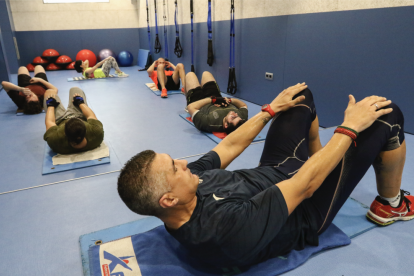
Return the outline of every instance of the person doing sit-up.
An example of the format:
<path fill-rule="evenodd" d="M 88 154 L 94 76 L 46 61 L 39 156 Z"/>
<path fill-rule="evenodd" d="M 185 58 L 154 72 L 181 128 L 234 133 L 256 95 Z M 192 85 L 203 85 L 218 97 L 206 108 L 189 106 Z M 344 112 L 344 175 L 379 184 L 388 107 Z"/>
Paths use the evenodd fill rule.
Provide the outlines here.
<path fill-rule="evenodd" d="M 93 111 L 88 107 L 86 97 L 83 91 L 77 87 L 72 87 L 69 93 L 69 104 L 67 109 L 64 108 L 59 97 L 56 93 L 47 93 L 44 102 L 44 109 L 47 109 L 45 122 L 46 126 L 46 132 L 44 135 L 44 139 L 55 153 L 68 154 L 86 151 L 94 149 L 101 145 L 104 137 L 103 125 L 97 118 Z"/>
<path fill-rule="evenodd" d="M 318 133 L 319 125 L 312 94 L 305 84 L 298 84 L 283 91 L 269 104 L 264 105 L 261 111 L 224 139 L 211 151 L 196 161 L 189 163 L 185 160 L 172 159 L 168 154 L 162 154 L 149 150 L 143 151 L 129 160 L 121 171 L 118 180 L 118 193 L 128 208 L 139 214 L 156 216 L 164 222 L 167 231 L 187 249 L 191 255 L 213 266 L 224 268 L 236 266 L 245 267 L 288 253 L 292 250 L 303 250 L 306 244 L 316 246 L 319 241 L 318 236 L 327 229 L 338 212 L 372 164 L 375 169 L 378 193 L 367 215 L 370 220 L 381 225 L 387 225 L 399 220 L 409 220 L 414 218 L 414 197 L 400 188 L 406 153 L 406 145 L 404 139 L 404 117 L 398 106 L 379 96 L 368 97 L 358 102 L 350 95 L 343 122 L 336 130 L 329 142 L 322 148 Z M 255 168 L 230 171 L 224 169 L 247 148 L 256 136 L 273 117 L 267 136 L 259 165 Z"/>
<path fill-rule="evenodd" d="M 161 98 L 168 98 L 167 90 L 179 90 L 180 86 L 180 79 L 181 79 L 183 86 L 181 90 L 183 94 L 185 90 L 185 72 L 183 63 L 178 63 L 176 66 L 170 62 L 165 60 L 164 58 L 160 58 L 154 62 L 147 70 L 148 76 L 150 77 L 161 92 Z M 174 71 L 166 70 L 171 67 Z"/>
<path fill-rule="evenodd" d="M 15 85 L 9 82 L 3 81 L 2 85 L 8 95 L 16 105 L 17 105 L 18 109 L 23 109 L 24 114 L 37 114 L 42 112 L 42 110 L 44 95 L 47 89 L 52 89 L 57 91 L 57 88 L 50 83 L 48 81 L 45 71 L 43 67 L 39 65 L 37 65 L 34 70 L 35 77 L 31 78 L 29 72 L 27 68 L 23 66 L 18 69 L 18 85 Z"/>
<path fill-rule="evenodd" d="M 210 72 L 205 71 L 202 76 L 201 86 L 195 74 L 191 72 L 186 75 L 187 91 L 186 95 L 187 101 L 187 109 L 191 116 L 193 122 L 197 129 L 207 132 L 225 132 L 229 134 L 243 124 L 248 118 L 248 113 L 247 106 L 243 101 L 233 98 L 223 98 L 220 92 L 220 90 L 213 76 Z"/>
<path fill-rule="evenodd" d="M 129 75 L 124 73 L 120 70 L 116 61 L 114 57 L 110 56 L 99 62 L 94 66 L 93 67 L 89 67 L 89 60 L 84 61 L 80 60 L 77 60 L 74 65 L 75 69 L 78 73 L 82 73 L 84 77 L 89 78 L 104 78 L 109 77 L 111 68 L 114 68 L 116 73 L 119 77 L 128 77 Z M 102 66 L 102 68 L 98 67 Z"/>

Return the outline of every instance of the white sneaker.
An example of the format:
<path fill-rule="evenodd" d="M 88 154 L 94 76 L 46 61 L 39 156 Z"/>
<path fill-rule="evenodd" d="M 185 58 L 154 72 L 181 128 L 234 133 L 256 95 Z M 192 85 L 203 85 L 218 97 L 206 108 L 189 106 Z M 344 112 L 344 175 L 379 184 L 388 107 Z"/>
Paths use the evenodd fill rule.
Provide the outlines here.
<path fill-rule="evenodd" d="M 128 77 L 129 75 L 123 72 L 119 73 L 117 73 L 118 77 Z"/>

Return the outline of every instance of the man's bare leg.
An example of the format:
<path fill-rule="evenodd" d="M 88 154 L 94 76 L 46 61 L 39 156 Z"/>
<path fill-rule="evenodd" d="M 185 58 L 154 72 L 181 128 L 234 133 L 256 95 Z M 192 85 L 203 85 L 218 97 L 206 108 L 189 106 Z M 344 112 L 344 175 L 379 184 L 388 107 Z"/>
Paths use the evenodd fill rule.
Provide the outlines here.
<path fill-rule="evenodd" d="M 187 95 L 188 91 L 200 86 L 199 80 L 198 79 L 194 72 L 190 72 L 186 75 L 185 80 L 186 78 L 186 93 Z"/>
<path fill-rule="evenodd" d="M 406 145 L 404 140 L 399 148 L 389 151 L 380 152 L 380 153 L 376 158 L 373 165 L 375 171 L 377 184 L 377 189 L 380 196 L 386 198 L 392 198 L 396 196 L 400 193 L 401 179 L 406 157 Z"/>
<path fill-rule="evenodd" d="M 182 63 L 178 63 L 180 64 L 177 64 L 172 76 L 173 79 L 176 84 L 178 83 L 181 78 L 182 85 L 184 89 L 185 92 L 186 90 L 185 86 L 186 82 L 186 78 L 184 66 Z"/>
<path fill-rule="evenodd" d="M 18 75 L 22 75 L 24 74 L 29 76 L 30 78 L 30 74 L 28 70 L 25 66 L 22 66 L 18 68 Z"/>
<path fill-rule="evenodd" d="M 36 67 L 35 65 L 34 74 L 35 75 L 39 73 L 46 73 L 44 68 L 42 67 L 44 66 L 38 65 Z"/>
<path fill-rule="evenodd" d="M 212 74 L 210 72 L 206 71 L 204 72 L 203 73 L 201 82 L 201 86 L 204 86 L 205 83 L 212 81 L 216 81 Z"/>
<path fill-rule="evenodd" d="M 309 144 L 308 142 L 309 148 L 309 157 L 310 157 L 322 148 L 319 135 L 319 124 L 318 117 L 317 115 L 315 119 L 312 123 L 309 132 Z"/>
<path fill-rule="evenodd" d="M 165 89 L 165 85 L 167 81 L 167 77 L 166 77 L 164 69 L 164 65 L 158 64 L 157 69 L 157 75 L 158 81 L 162 89 Z"/>

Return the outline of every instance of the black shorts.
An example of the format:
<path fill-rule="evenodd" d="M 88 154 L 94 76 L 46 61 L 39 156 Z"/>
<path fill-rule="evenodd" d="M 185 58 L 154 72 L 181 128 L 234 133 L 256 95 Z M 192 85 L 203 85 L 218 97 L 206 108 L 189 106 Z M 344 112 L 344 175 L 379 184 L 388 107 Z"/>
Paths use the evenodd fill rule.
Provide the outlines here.
<path fill-rule="evenodd" d="M 47 87 L 40 83 L 36 83 L 34 84 L 30 83 L 31 78 L 29 75 L 23 74 L 19 74 L 18 77 L 18 86 L 23 87 L 25 87 L 29 85 L 38 85 L 43 87 L 43 88 L 47 90 Z M 40 78 L 48 82 L 48 80 L 46 74 L 42 72 L 35 74 L 35 77 Z"/>
<path fill-rule="evenodd" d="M 201 87 L 201 86 L 195 88 L 188 91 L 187 96 L 187 105 L 188 105 L 194 102 L 213 96 L 217 97 L 221 97 L 221 95 L 220 90 L 218 85 L 215 81 L 211 81 L 206 83 Z"/>
<path fill-rule="evenodd" d="M 165 88 L 168 90 L 179 90 L 180 88 L 180 81 L 179 79 L 177 84 L 176 84 L 173 79 L 172 76 L 167 76 L 167 82 L 165 84 Z M 159 90 L 162 90 L 161 86 L 158 79 L 158 83 L 157 85 Z"/>

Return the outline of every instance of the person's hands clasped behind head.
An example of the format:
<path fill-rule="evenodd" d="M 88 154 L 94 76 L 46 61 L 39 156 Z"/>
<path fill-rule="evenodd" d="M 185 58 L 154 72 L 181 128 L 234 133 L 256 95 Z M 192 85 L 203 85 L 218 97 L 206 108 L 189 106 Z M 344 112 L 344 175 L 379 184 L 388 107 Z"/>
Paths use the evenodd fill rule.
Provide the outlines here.
<path fill-rule="evenodd" d="M 223 107 L 227 107 L 230 102 L 231 104 L 231 99 L 229 98 L 223 97 L 219 97 L 211 96 L 211 100 L 212 104 L 213 104 L 218 107 L 223 106 Z"/>
<path fill-rule="evenodd" d="M 81 106 L 80 105 L 80 104 L 84 104 L 84 101 L 83 96 L 82 98 L 79 94 L 75 94 L 73 98 L 73 104 L 77 107 Z"/>
<path fill-rule="evenodd" d="M 57 108 L 55 107 L 59 106 L 60 102 L 59 102 L 55 99 L 55 95 L 51 95 L 46 101 L 47 107 L 53 107 Z"/>
<path fill-rule="evenodd" d="M 353 95 L 349 95 L 349 101 L 347 109 L 345 111 L 345 116 L 344 121 L 342 125 L 350 128 L 358 132 L 360 132 L 366 129 L 373 124 L 375 120 L 381 116 L 388 114 L 392 112 L 392 108 L 380 109 L 391 104 L 391 100 L 388 100 L 384 97 L 377 96 L 373 96 L 367 97 L 357 103 Z"/>

